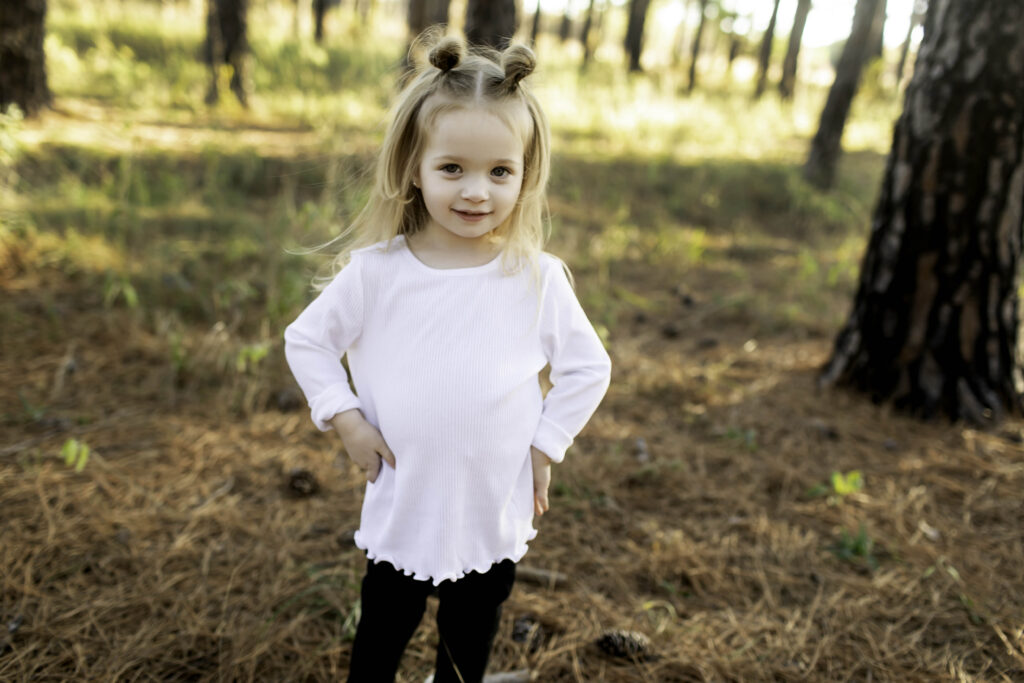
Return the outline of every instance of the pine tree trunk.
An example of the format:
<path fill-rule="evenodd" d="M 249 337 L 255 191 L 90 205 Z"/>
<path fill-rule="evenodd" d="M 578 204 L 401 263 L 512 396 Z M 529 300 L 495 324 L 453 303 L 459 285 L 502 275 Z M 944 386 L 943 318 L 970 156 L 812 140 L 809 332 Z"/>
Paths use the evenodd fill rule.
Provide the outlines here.
<path fill-rule="evenodd" d="M 841 150 L 841 139 L 853 98 L 857 91 L 867 52 L 872 22 L 879 0 L 857 0 L 852 30 L 842 52 L 836 72 L 836 76 L 822 113 L 818 130 L 812 142 L 809 157 L 804 168 L 804 177 L 818 188 L 826 189 L 832 186 L 836 167 Z"/>
<path fill-rule="evenodd" d="M 644 27 L 650 0 L 630 0 L 629 16 L 624 44 L 628 56 L 629 72 L 641 72 L 641 56 L 642 52 Z"/>
<path fill-rule="evenodd" d="M 799 53 L 802 42 L 802 36 L 811 6 L 811 0 L 798 0 L 783 66 L 782 76 L 779 83 L 780 96 L 785 100 L 792 99 L 795 89 Z"/>
<path fill-rule="evenodd" d="M 51 94 L 48 86 L 44 48 L 45 22 L 47 7 L 46 0 L 0 0 L 0 112 L 7 112 L 12 104 L 16 105 L 28 116 L 32 116 L 51 103 Z"/>
<path fill-rule="evenodd" d="M 774 0 L 773 11 L 767 28 L 764 34 L 759 54 L 759 65 L 754 97 L 759 98 L 763 95 L 767 81 L 767 75 L 770 65 L 770 60 L 780 0 Z"/>
<path fill-rule="evenodd" d="M 932 0 L 925 21 L 925 35 L 896 129 L 883 183 L 872 221 L 872 231 L 850 317 L 837 338 L 833 355 L 821 374 L 821 383 L 849 385 L 924 417 L 940 414 L 977 423 L 997 422 L 1006 412 L 1021 413 L 1024 388 L 1018 294 L 1024 226 L 1024 6 L 1002 0 Z"/>
<path fill-rule="evenodd" d="M 696 68 L 699 55 L 702 37 L 706 22 L 706 12 L 708 0 L 699 0 L 699 22 L 693 40 L 691 48 L 691 57 L 688 78 L 687 92 L 691 94 L 696 85 Z"/>
<path fill-rule="evenodd" d="M 489 47 L 503 51 L 508 45 L 516 30 L 516 5 L 515 0 L 468 0 L 466 10 L 466 18 L 464 30 L 467 38 L 471 44 Z"/>

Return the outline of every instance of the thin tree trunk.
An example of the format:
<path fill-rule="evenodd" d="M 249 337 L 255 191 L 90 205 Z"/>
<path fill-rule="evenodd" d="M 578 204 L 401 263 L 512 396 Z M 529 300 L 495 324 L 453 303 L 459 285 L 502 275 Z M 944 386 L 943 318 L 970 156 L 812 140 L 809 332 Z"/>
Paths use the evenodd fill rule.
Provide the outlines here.
<path fill-rule="evenodd" d="M 773 9 L 769 23 L 763 37 L 759 55 L 759 65 L 755 91 L 754 95 L 755 99 L 761 97 L 766 89 L 767 81 L 767 76 L 770 65 L 770 60 L 774 38 L 774 34 L 780 2 L 780 0 L 774 0 Z"/>
<path fill-rule="evenodd" d="M 516 5 L 515 0 L 468 0 L 466 10 L 466 17 L 464 29 L 467 39 L 471 44 L 489 47 L 503 51 L 508 45 L 516 30 Z"/>
<path fill-rule="evenodd" d="M 846 384 L 922 416 L 943 414 L 977 423 L 997 422 L 1007 412 L 1021 413 L 1024 395 L 1019 300 L 1022 242 L 1024 238 L 1024 6 L 999 0 L 932 0 L 925 22 L 925 36 L 906 95 L 903 113 L 897 122 L 852 312 L 835 343 L 833 355 L 820 377 L 821 384 Z"/>
<path fill-rule="evenodd" d="M 540 0 L 537 0 L 536 6 L 532 21 L 531 32 L 531 37 L 530 39 L 531 45 L 535 45 L 539 34 L 542 13 Z"/>
<path fill-rule="evenodd" d="M 857 0 L 851 34 L 844 47 L 836 72 L 836 76 L 822 113 L 818 130 L 812 142 L 808 159 L 804 167 L 804 177 L 818 188 L 826 189 L 832 186 L 838 159 L 841 152 L 841 138 L 853 99 L 858 87 L 866 56 L 872 23 L 878 0 Z"/>
<path fill-rule="evenodd" d="M 779 83 L 780 96 L 785 100 L 792 99 L 795 89 L 797 69 L 800 49 L 802 42 L 802 36 L 811 6 L 811 0 L 798 0 L 783 66 L 782 76 Z"/>
<path fill-rule="evenodd" d="M 868 61 L 883 57 L 884 53 L 884 29 L 887 16 L 887 0 L 879 0 L 874 17 L 872 28 L 872 36 L 867 57 Z"/>
<path fill-rule="evenodd" d="M 7 112 L 11 105 L 16 105 L 28 116 L 33 116 L 52 102 L 52 96 L 48 85 L 44 47 L 45 25 L 47 6 L 46 0 L 3 0 L 0 4 L 0 112 Z"/>
<path fill-rule="evenodd" d="M 629 71 L 634 72 L 642 71 L 641 58 L 643 46 L 643 35 L 647 12 L 650 4 L 650 0 L 630 0 L 627 30 L 624 43 L 628 57 Z"/>
<path fill-rule="evenodd" d="M 699 0 L 699 22 L 693 40 L 691 48 L 691 57 L 688 78 L 687 94 L 692 93 L 696 85 L 696 68 L 700 50 L 701 40 L 706 21 L 706 11 L 708 0 Z"/>
<path fill-rule="evenodd" d="M 210 71 L 210 84 L 206 99 L 207 104 L 215 104 L 219 98 L 218 72 L 221 63 L 231 66 L 232 72 L 230 87 L 241 104 L 247 107 L 252 88 L 250 69 L 250 51 L 247 33 L 249 0 L 208 0 L 207 25 L 207 34 L 204 46 L 204 56 Z"/>
<path fill-rule="evenodd" d="M 324 36 L 324 17 L 327 7 L 327 0 L 313 0 L 312 6 L 314 17 L 314 38 L 316 43 L 321 44 Z"/>
<path fill-rule="evenodd" d="M 901 46 L 900 55 L 895 72 L 895 79 L 898 86 L 902 81 L 906 67 L 906 63 L 913 33 L 916 27 L 920 25 L 923 21 L 925 5 L 924 0 L 916 0 L 905 39 Z"/>
<path fill-rule="evenodd" d="M 570 38 L 572 26 L 572 21 L 568 7 L 567 7 L 562 17 L 559 28 L 559 36 L 560 42 L 565 43 Z"/>
<path fill-rule="evenodd" d="M 580 39 L 583 47 L 583 56 L 581 65 L 581 69 L 586 69 L 592 56 L 591 35 L 596 0 L 589 0 Z"/>

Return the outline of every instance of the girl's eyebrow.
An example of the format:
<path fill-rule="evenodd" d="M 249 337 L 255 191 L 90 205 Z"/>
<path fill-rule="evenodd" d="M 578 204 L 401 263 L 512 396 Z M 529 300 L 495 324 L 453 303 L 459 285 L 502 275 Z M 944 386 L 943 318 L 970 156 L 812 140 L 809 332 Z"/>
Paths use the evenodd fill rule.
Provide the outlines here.
<path fill-rule="evenodd" d="M 462 157 L 455 155 L 443 154 L 441 155 L 437 155 L 431 158 L 436 162 L 449 161 L 459 162 L 464 161 Z M 502 158 L 488 162 L 498 165 L 519 165 L 523 162 L 514 159 Z"/>

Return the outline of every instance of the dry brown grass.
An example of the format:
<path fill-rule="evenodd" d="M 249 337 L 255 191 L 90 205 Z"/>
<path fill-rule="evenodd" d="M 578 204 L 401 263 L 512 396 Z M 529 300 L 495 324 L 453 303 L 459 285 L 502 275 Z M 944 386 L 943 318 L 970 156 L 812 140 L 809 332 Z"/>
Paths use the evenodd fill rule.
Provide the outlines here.
<path fill-rule="evenodd" d="M 519 582 L 508 604 L 492 664 L 494 671 L 529 667 L 538 681 L 1024 681 L 1024 456 L 1017 422 L 996 433 L 911 421 L 841 392 L 816 393 L 813 374 L 828 352 L 828 339 L 779 335 L 749 344 L 740 326 L 699 324 L 714 331 L 718 345 L 703 344 L 680 312 L 683 334 L 668 340 L 653 319 L 613 329 L 614 382 L 605 403 L 556 475 L 553 506 L 523 565 L 567 573 L 571 580 L 562 589 Z M 241 390 L 260 406 L 287 380 L 278 358 L 246 388 L 218 383 L 213 362 L 181 377 L 170 366 L 167 340 L 147 331 L 135 311 L 105 309 L 56 272 L 24 272 L 4 278 L 0 395 L 0 587 L 2 591 L 0 679 L 14 681 L 89 680 L 338 680 L 344 678 L 364 558 L 346 535 L 358 520 L 361 480 L 336 454 L 336 442 L 315 432 L 303 411 L 228 410 Z M 634 629 L 651 637 L 653 656 L 643 661 L 614 660 L 593 645 L 608 628 Z M 399 681 L 421 681 L 431 669 L 436 635 L 430 613 L 407 651 Z M 862 471 L 865 488 L 842 498 L 807 494 L 834 472 Z M 877 566 L 830 551 L 844 529 L 855 535 L 863 524 Z M 322 492 L 305 499 L 288 496 L 285 476 L 295 466 L 313 470 Z M 87 442 L 95 453 L 79 473 L 56 456 L 71 436 Z M 528 615 L 541 625 L 542 639 L 530 645 L 512 640 L 512 623 Z M 22 401 L 49 408 L 31 420 Z M 650 458 L 637 457 L 638 438 L 646 440 Z M 60 371 L 73 358 L 74 373 Z"/>

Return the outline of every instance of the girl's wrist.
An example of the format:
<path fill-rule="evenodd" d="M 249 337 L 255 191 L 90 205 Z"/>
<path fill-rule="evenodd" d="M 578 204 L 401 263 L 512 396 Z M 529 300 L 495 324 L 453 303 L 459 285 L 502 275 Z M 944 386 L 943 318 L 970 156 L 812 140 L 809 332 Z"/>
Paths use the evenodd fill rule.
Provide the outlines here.
<path fill-rule="evenodd" d="M 335 431 L 343 436 L 362 423 L 364 419 L 359 409 L 351 409 L 337 414 L 331 418 L 330 422 Z"/>

